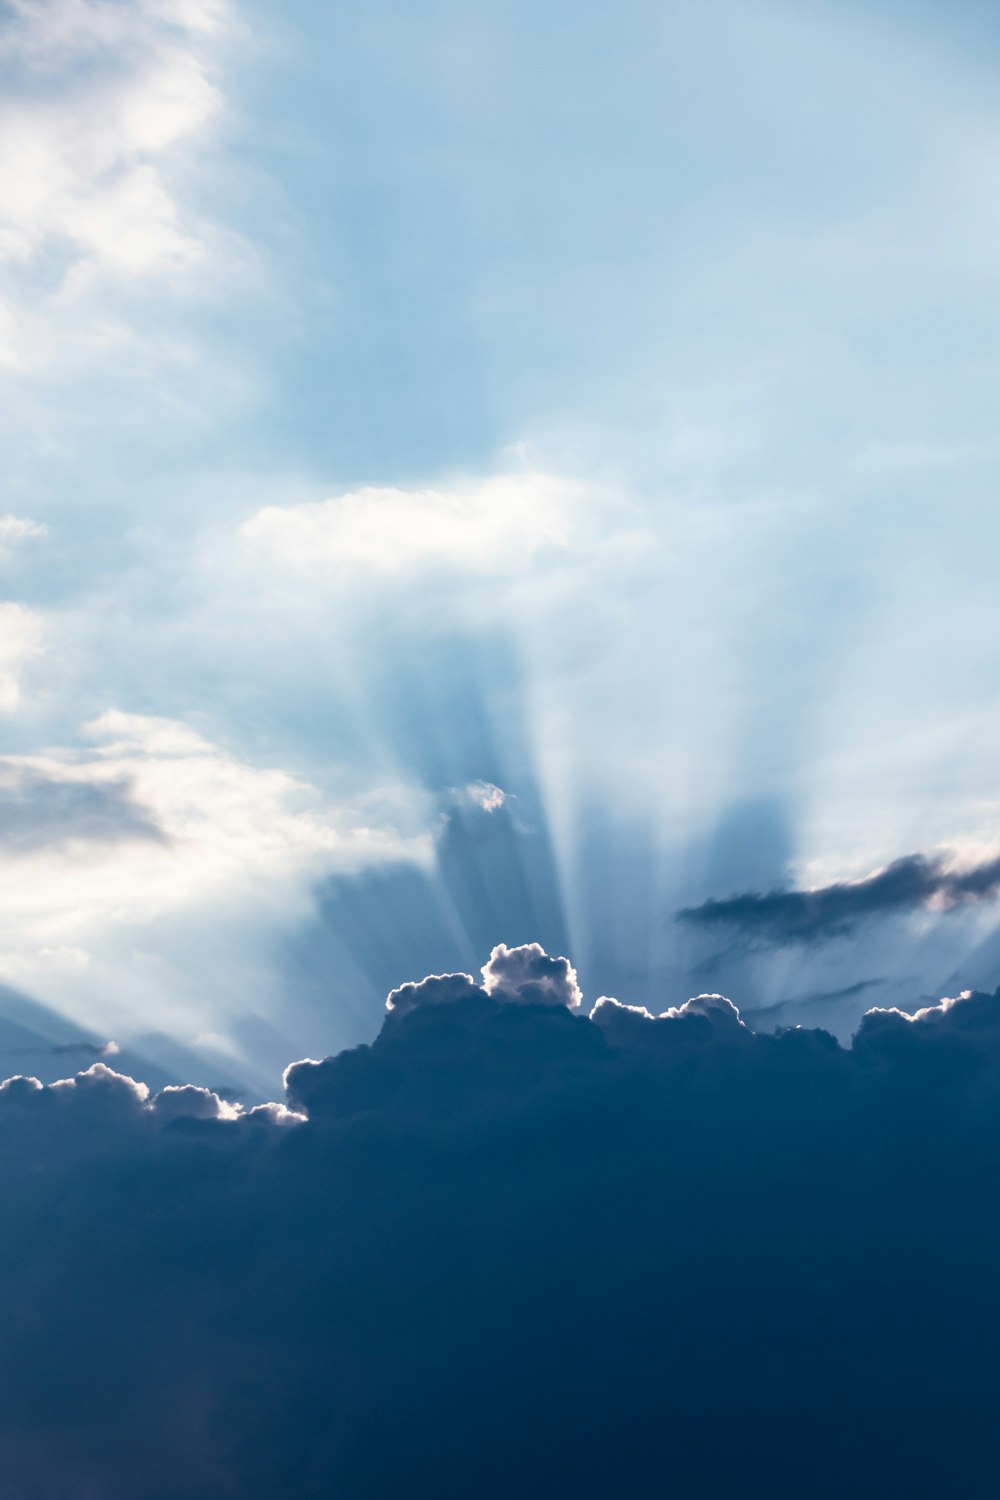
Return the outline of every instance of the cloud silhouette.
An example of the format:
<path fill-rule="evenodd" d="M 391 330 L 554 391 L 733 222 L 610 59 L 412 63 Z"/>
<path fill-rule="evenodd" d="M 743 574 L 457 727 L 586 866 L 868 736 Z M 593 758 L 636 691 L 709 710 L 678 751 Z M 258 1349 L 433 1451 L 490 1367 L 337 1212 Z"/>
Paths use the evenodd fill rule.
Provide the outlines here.
<path fill-rule="evenodd" d="M 810 890 L 778 889 L 767 892 L 747 892 L 723 899 L 712 899 L 677 912 L 678 920 L 704 928 L 729 928 L 774 945 L 809 943 L 849 934 L 862 921 L 871 917 L 935 906 L 946 908 L 993 897 L 1000 891 L 1000 856 L 965 869 L 955 869 L 943 858 L 916 854 L 903 857 L 859 880 L 837 882 Z"/>
<path fill-rule="evenodd" d="M 872 1010 L 849 1048 L 821 1030 L 756 1034 L 724 996 L 698 996 L 658 1015 L 605 997 L 585 1016 L 570 965 L 531 946 L 495 949 L 479 986 L 466 974 L 413 984 L 414 1003 L 396 1002 L 372 1044 L 286 1070 L 287 1102 L 246 1111 L 203 1088 L 148 1089 L 101 1063 L 53 1086 L 18 1077 L 0 1086 L 0 1180 L 6 1231 L 0 1239 L 0 1461 L 10 1495 L 292 1497 L 643 1495 L 788 1497 L 993 1496 L 1000 1450 L 996 1413 L 1000 1232 L 1000 995 L 968 993 L 913 1012 Z M 540 984 L 545 1004 L 524 1000 Z"/>

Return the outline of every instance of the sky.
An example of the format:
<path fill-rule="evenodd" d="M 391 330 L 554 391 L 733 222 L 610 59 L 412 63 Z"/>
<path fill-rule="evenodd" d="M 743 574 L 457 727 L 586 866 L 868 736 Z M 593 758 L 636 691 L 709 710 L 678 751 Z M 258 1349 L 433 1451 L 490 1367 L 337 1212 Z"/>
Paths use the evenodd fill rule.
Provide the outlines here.
<path fill-rule="evenodd" d="M 996 1500 L 1000 1111 L 1000 620 L 995 393 L 1000 387 L 1000 12 L 991 0 L 618 0 L 326 0 L 0 0 L 0 1466 L 4 1500 L 327 1500 L 689 1497 L 757 1500 Z"/>
<path fill-rule="evenodd" d="M 912 1008 L 999 981 L 1000 810 L 992 749 L 1000 713 L 996 414 L 1000 317 L 1000 26 L 991 4 L 810 3 L 403 3 L 261 5 L 220 0 L 7 0 L 0 23 L 0 959 L 0 1071 L 59 1077 L 67 1048 L 116 1048 L 135 1075 L 273 1098 L 285 1064 L 370 1040 L 391 989 L 430 974 L 476 971 L 493 946 L 537 943 L 572 962 L 589 1007 L 602 994 L 662 1012 L 704 991 L 728 994 L 757 1026 L 821 1025 L 846 1041 L 871 1006 Z"/>

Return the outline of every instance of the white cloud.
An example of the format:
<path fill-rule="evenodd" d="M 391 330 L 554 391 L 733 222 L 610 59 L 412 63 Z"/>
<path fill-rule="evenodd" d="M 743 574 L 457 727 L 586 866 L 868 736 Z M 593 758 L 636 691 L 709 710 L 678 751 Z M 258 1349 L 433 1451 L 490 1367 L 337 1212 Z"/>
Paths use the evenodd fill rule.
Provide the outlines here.
<path fill-rule="evenodd" d="M 230 909 L 279 910 L 315 877 L 384 860 L 430 858 L 431 836 L 420 828 L 421 805 L 407 830 L 364 820 L 361 806 L 327 803 L 313 788 L 283 771 L 256 767 L 231 755 L 186 726 L 172 721 L 108 712 L 86 728 L 95 748 L 0 759 L 0 781 L 10 782 L 19 796 L 27 783 L 39 802 L 39 824 L 44 836 L 0 842 L 0 946 L 11 955 L 76 951 L 107 930 L 217 903 Z M 55 796 L 57 809 L 74 807 L 89 790 L 95 797 L 128 794 L 118 827 L 108 815 L 96 830 L 84 823 L 79 838 L 69 820 L 63 829 L 41 802 Z M 18 804 L 19 826 L 30 815 Z"/>
<path fill-rule="evenodd" d="M 22 542 L 40 538 L 47 534 L 47 527 L 30 519 L 7 514 L 0 516 L 0 560 L 9 555 L 14 546 Z"/>
<path fill-rule="evenodd" d="M 484 574 L 516 571 L 526 560 L 544 549 L 566 549 L 579 541 L 589 519 L 593 497 L 568 479 L 542 473 L 502 475 L 444 489 L 361 488 L 327 500 L 283 507 L 270 505 L 256 512 L 242 527 L 242 535 L 254 553 L 287 567 L 322 572 L 358 569 L 392 575 L 431 565 Z"/>
<path fill-rule="evenodd" d="M 467 785 L 463 790 L 468 798 L 477 806 L 486 812 L 492 813 L 502 807 L 507 799 L 507 795 L 503 789 L 490 782 L 477 781 Z"/>
<path fill-rule="evenodd" d="M 40 615 L 21 604 L 9 601 L 0 603 L 0 711 L 11 711 L 17 708 L 21 699 L 21 676 L 26 663 L 42 650 L 43 628 Z"/>
<path fill-rule="evenodd" d="M 171 181 L 175 149 L 202 134 L 221 108 L 221 96 L 212 79 L 207 39 L 225 20 L 226 9 L 212 0 L 140 0 L 120 4 L 94 0 L 13 0 L 12 15 L 0 41 L 0 61 L 16 78 L 0 105 L 0 266 L 5 274 L 0 309 L 0 362 L 16 367 L 44 357 L 53 297 L 62 305 L 106 278 L 169 276 L 188 269 L 205 251 L 200 227 L 187 221 Z M 106 340 L 110 330 L 95 326 L 95 335 Z"/>

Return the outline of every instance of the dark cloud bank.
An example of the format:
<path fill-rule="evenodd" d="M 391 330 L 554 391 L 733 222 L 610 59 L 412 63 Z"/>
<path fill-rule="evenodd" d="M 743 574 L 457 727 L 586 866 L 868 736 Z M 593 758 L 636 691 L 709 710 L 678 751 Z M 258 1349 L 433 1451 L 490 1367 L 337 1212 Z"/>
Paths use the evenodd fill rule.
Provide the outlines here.
<path fill-rule="evenodd" d="M 607 1001 L 585 1018 L 570 965 L 534 949 L 497 950 L 480 985 L 461 975 L 401 987 L 374 1044 L 287 1070 L 288 1103 L 239 1115 L 203 1089 L 167 1089 L 155 1096 L 101 1063 L 49 1088 L 16 1078 L 0 1091 L 0 1330 L 0 1493 L 11 1500 L 326 1497 L 674 1496 L 687 1497 L 991 1497 L 1000 1491 L 1000 995 L 973 994 L 917 1013 L 871 1012 L 848 1050 L 821 1030 L 755 1035 L 721 996 L 703 996 L 657 1018 Z"/>
<path fill-rule="evenodd" d="M 915 854 L 902 857 L 860 880 L 837 882 L 811 890 L 777 889 L 767 892 L 746 892 L 723 899 L 712 899 L 677 913 L 681 921 L 705 928 L 726 928 L 742 933 L 748 937 L 776 945 L 814 942 L 848 934 L 861 922 L 869 918 L 938 905 L 945 909 L 995 897 L 1000 889 L 1000 857 L 963 870 L 951 868 L 943 858 Z"/>

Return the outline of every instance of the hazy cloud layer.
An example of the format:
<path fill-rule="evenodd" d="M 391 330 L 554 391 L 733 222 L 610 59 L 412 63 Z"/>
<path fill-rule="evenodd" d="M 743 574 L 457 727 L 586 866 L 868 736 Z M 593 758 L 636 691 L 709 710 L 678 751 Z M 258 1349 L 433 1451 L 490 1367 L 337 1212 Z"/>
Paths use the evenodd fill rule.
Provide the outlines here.
<path fill-rule="evenodd" d="M 395 1005 L 374 1044 L 286 1070 L 287 1102 L 249 1110 L 204 1088 L 148 1088 L 100 1063 L 48 1088 L 22 1077 L 0 1087 L 0 1183 L 4 1204 L 0 1460 L 11 1495 L 317 1497 L 696 1494 L 780 1498 L 993 1496 L 1000 1444 L 995 1424 L 1000 1143 L 1000 995 L 967 994 L 915 1012 L 870 1011 L 850 1049 L 820 1030 L 755 1035 L 724 996 L 700 996 L 655 1016 L 604 997 L 592 1020 L 560 1004 L 529 1005 L 504 983 L 543 969 L 534 949 L 497 949 L 485 969 L 501 977 L 491 996 L 465 975 L 433 1004 Z"/>
<path fill-rule="evenodd" d="M 108 711 L 83 728 L 84 746 L 61 748 L 37 755 L 0 757 L 0 939 L 5 977 L 34 985 L 57 964 L 72 971 L 88 965 L 122 929 L 143 930 L 142 946 L 159 952 L 155 924 L 178 915 L 222 914 L 238 906 L 270 924 L 307 899 L 311 882 L 336 871 L 355 871 L 372 865 L 428 861 L 433 847 L 433 824 L 424 797 L 395 786 L 359 799 L 331 799 L 289 772 L 241 759 L 180 721 Z M 116 1017 L 103 1012 L 87 1016 L 87 1025 L 116 1026 Z M 61 1008 L 72 1011 L 71 994 Z"/>
<path fill-rule="evenodd" d="M 915 854 L 896 859 L 889 865 L 859 880 L 837 882 L 810 890 L 778 889 L 767 892 L 746 892 L 724 899 L 710 899 L 696 907 L 684 908 L 678 914 L 679 920 L 705 928 L 730 928 L 749 937 L 776 944 L 808 943 L 848 934 L 859 922 L 871 917 L 926 908 L 941 910 L 994 897 L 1000 889 L 1000 856 L 964 869 L 956 869 L 943 858 Z"/>
<path fill-rule="evenodd" d="M 98 0 L 13 0 L 0 37 L 0 75 L 5 83 L 0 123 L 0 366 L 35 366 L 59 343 L 82 339 L 96 349 L 128 338 L 127 330 L 103 309 L 76 325 L 71 316 L 95 287 L 153 276 L 163 281 L 186 271 L 205 253 L 202 229 L 185 215 L 176 187 L 177 150 L 202 134 L 221 109 L 221 95 L 212 79 L 211 40 L 229 15 L 226 0 L 132 0 L 127 5 Z"/>

